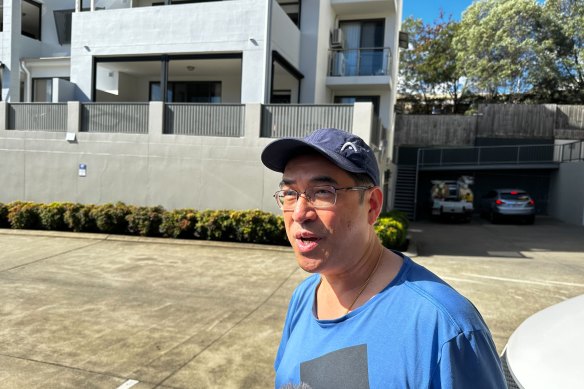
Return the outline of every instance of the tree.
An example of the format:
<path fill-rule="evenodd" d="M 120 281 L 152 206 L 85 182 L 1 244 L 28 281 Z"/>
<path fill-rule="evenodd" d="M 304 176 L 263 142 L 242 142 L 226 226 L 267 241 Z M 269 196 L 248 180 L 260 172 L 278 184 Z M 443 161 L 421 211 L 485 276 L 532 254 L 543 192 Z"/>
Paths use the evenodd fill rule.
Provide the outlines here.
<path fill-rule="evenodd" d="M 544 25 L 542 7 L 534 0 L 477 0 L 463 13 L 458 32 L 452 41 L 457 53 L 457 67 L 480 91 L 490 94 L 493 98 L 500 94 L 517 94 L 524 93 L 532 89 L 532 76 L 536 71 L 539 59 L 544 57 L 553 45 L 552 40 L 542 33 Z"/>
<path fill-rule="evenodd" d="M 458 105 L 460 97 L 464 92 L 461 87 L 460 80 L 460 73 L 456 63 L 457 55 L 456 51 L 453 46 L 452 42 L 458 31 L 459 24 L 451 19 L 445 21 L 442 13 L 439 19 L 432 25 L 428 25 L 424 26 L 421 36 L 420 49 L 425 55 L 425 59 L 420 65 L 418 70 L 421 78 L 426 83 L 433 86 L 434 90 L 440 93 L 444 93 L 449 95 L 453 102 L 455 112 Z"/>
<path fill-rule="evenodd" d="M 453 101 L 456 108 L 460 98 L 460 86 L 458 72 L 456 65 L 456 53 L 452 46 L 452 40 L 456 33 L 458 24 L 450 19 L 446 22 L 442 16 L 432 24 L 425 24 L 419 19 L 407 18 L 402 25 L 402 29 L 409 33 L 410 47 L 400 53 L 400 77 L 398 90 L 402 96 L 411 97 L 421 96 L 429 110 L 429 100 L 437 95 L 448 94 Z"/>
<path fill-rule="evenodd" d="M 421 96 L 423 101 L 426 102 L 428 95 L 431 91 L 432 87 L 424 81 L 420 73 L 420 67 L 424 60 L 425 54 L 421 49 L 420 42 L 424 27 L 424 22 L 420 19 L 416 19 L 409 17 L 402 22 L 402 31 L 409 33 L 409 45 L 408 49 L 401 50 L 400 55 L 399 77 L 398 84 L 398 90 L 403 98 L 416 100 Z"/>
<path fill-rule="evenodd" d="M 543 7 L 545 29 L 552 44 L 546 52 L 541 53 L 538 62 L 540 71 L 534 72 L 533 81 L 535 93 L 543 100 L 575 103 L 584 101 L 584 2 L 580 0 L 547 0 Z"/>

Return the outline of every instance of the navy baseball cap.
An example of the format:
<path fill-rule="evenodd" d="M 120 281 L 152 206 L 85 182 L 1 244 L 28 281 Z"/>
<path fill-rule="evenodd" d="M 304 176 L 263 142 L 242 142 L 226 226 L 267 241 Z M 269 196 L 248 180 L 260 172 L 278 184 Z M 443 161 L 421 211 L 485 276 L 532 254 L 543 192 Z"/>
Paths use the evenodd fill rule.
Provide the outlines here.
<path fill-rule="evenodd" d="M 293 157 L 302 154 L 301 150 L 312 149 L 321 154 L 339 167 L 351 173 L 365 173 L 370 177 L 375 185 L 379 186 L 379 170 L 376 158 L 371 148 L 359 137 L 348 132 L 332 128 L 326 128 L 317 130 L 303 138 L 284 138 L 276 140 L 266 146 L 261 155 L 261 160 L 266 167 L 277 172 L 283 172 L 289 160 Z"/>

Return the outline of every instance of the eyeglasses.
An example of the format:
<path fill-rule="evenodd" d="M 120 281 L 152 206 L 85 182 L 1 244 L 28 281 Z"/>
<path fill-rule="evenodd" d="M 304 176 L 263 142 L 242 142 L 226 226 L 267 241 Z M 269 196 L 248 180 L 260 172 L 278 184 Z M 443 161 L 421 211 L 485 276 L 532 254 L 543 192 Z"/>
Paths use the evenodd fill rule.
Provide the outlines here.
<path fill-rule="evenodd" d="M 297 203 L 300 196 L 303 195 L 313 208 L 324 209 L 332 207 L 336 204 L 337 194 L 338 191 L 358 191 L 372 189 L 375 186 L 359 186 L 340 188 L 336 188 L 332 186 L 316 186 L 308 188 L 303 192 L 299 192 L 291 189 L 285 189 L 277 191 L 274 196 L 278 205 L 281 209 L 286 211 L 295 209 Z"/>

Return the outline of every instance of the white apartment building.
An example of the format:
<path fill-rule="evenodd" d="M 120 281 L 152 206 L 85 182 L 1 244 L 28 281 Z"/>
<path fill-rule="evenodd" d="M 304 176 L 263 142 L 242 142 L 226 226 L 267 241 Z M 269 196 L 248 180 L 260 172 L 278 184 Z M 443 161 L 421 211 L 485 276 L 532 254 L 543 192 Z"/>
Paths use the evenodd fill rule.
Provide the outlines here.
<path fill-rule="evenodd" d="M 22 102 L 139 103 L 155 102 L 182 103 L 324 105 L 370 102 L 381 132 L 378 139 L 382 165 L 391 165 L 391 157 L 398 58 L 398 40 L 401 18 L 402 0 L 232 0 L 220 1 L 198 0 L 0 0 L 0 25 L 1 101 L 9 104 Z"/>

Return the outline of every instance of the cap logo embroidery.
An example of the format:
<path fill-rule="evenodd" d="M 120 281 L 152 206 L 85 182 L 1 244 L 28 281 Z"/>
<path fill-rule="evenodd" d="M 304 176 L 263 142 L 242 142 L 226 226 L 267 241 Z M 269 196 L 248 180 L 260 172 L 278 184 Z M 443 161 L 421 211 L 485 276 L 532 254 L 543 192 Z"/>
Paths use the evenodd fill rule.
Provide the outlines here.
<path fill-rule="evenodd" d="M 358 149 L 356 145 L 352 142 L 346 142 L 342 147 L 340 151 L 342 152 L 343 151 L 347 148 L 351 148 L 356 152 L 358 152 Z"/>

